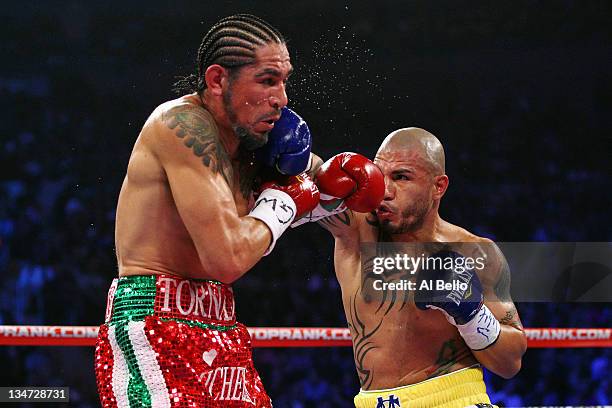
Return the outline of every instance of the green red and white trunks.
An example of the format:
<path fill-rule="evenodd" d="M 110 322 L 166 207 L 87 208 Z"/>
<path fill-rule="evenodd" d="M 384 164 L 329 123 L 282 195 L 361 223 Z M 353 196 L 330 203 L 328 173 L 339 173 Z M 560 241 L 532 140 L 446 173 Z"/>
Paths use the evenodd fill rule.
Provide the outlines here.
<path fill-rule="evenodd" d="M 125 276 L 114 280 L 109 291 L 105 323 L 100 328 L 95 354 L 95 367 L 98 390 L 102 406 L 123 408 L 146 407 L 231 407 L 272 407 L 271 402 L 253 365 L 251 339 L 246 327 L 236 321 L 233 293 L 230 286 L 215 281 L 187 279 L 164 275 Z"/>

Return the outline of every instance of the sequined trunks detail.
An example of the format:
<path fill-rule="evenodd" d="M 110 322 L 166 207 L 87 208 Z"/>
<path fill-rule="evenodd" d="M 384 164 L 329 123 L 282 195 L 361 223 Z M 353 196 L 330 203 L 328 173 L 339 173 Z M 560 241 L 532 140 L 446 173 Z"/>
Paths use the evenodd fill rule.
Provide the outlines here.
<path fill-rule="evenodd" d="M 253 365 L 251 339 L 245 326 L 236 322 L 232 287 L 213 281 L 180 279 L 168 276 L 132 276 L 116 279 L 110 289 L 106 323 L 101 326 L 95 353 L 96 378 L 102 407 L 271 407 L 270 400 Z"/>

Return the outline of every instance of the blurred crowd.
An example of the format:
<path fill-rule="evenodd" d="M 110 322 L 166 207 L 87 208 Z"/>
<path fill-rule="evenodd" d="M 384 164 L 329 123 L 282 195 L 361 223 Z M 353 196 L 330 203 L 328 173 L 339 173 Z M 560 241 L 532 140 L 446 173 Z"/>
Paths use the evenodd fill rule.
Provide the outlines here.
<path fill-rule="evenodd" d="M 434 29 L 394 19 L 393 13 L 356 17 L 347 30 L 367 39 L 374 45 L 368 71 L 355 72 L 355 88 L 343 87 L 343 94 L 329 100 L 334 84 L 322 78 L 313 91 L 312 72 L 303 70 L 290 98 L 314 130 L 315 150 L 325 157 L 345 149 L 372 155 L 385 134 L 399 126 L 418 125 L 434 132 L 445 144 L 451 186 L 440 210 L 445 219 L 498 241 L 610 241 L 609 142 L 601 142 L 612 129 L 608 113 L 611 109 L 610 59 L 592 73 L 568 59 L 562 45 L 581 56 L 597 58 L 609 39 L 601 26 L 589 33 L 586 21 L 600 18 L 599 7 L 570 1 L 543 17 L 546 28 L 559 29 L 555 22 L 563 21 L 565 44 L 536 30 L 519 37 L 511 34 L 518 29 L 509 22 L 496 32 L 499 11 L 481 10 L 464 32 L 462 20 Z M 15 60 L 0 72 L 0 111 L 4 117 L 0 139 L 0 324 L 96 325 L 102 322 L 108 285 L 117 272 L 114 251 L 114 221 L 116 201 L 133 143 L 146 114 L 170 96 L 171 75 L 155 76 L 178 66 L 187 74 L 192 66 L 168 56 L 198 47 L 200 31 L 176 51 L 168 47 L 170 40 L 158 41 L 161 23 L 152 15 L 141 21 L 98 15 L 74 4 L 71 11 L 87 18 L 68 29 L 67 21 L 32 11 L 30 23 L 50 33 L 42 38 L 11 36 L 7 49 L 23 57 L 22 40 L 32 48 L 38 40 L 49 46 L 35 68 L 32 55 L 26 71 L 14 71 Z M 315 225 L 307 225 L 284 235 L 273 252 L 235 285 L 238 319 L 250 326 L 347 326 L 332 265 L 332 237 Z M 492 400 L 500 406 L 547 405 L 610 405 L 611 349 L 530 349 L 524 357 L 522 371 L 510 382 L 487 373 L 486 379 Z M 256 349 L 255 362 L 276 407 L 348 407 L 359 388 L 350 348 Z M 0 347 L 0 366 L 13 368 L 0 371 L 0 385 L 71 385 L 71 407 L 98 407 L 93 370 L 92 348 Z M 610 327 L 612 313 L 608 304 L 517 304 L 525 327 Z M 303 65 L 317 66 L 331 78 L 339 67 L 325 67 L 325 56 L 306 52 L 309 48 L 294 31 L 291 45 Z M 401 39 L 388 34 L 394 31 L 422 36 L 425 43 L 441 47 L 435 52 L 414 46 L 412 58 L 399 54 Z M 140 48 L 133 61 L 128 54 L 135 38 L 146 38 L 163 49 Z M 491 66 L 474 76 L 474 55 L 486 55 Z M 490 46 L 505 49 L 505 35 L 511 44 L 507 56 L 490 56 Z M 519 13 L 510 20 L 520 27 L 529 25 L 530 13 Z M 107 37 L 100 33 L 100 24 L 111 19 L 117 28 Z M 20 16 L 2 29 L 21 33 Z M 460 39 L 480 38 L 480 49 L 461 44 Z M 426 19 L 435 11 L 424 7 L 416 14 Z M 567 19 L 578 6 L 584 19 Z M 146 73 L 130 72 L 131 62 L 141 69 L 147 64 Z M 173 25 L 190 18 L 183 15 L 173 15 Z M 413 67 L 402 76 L 402 63 Z M 521 69 L 520 57 L 530 74 Z M 208 27 L 213 19 L 196 28 Z M 383 37 L 390 44 L 378 45 Z M 486 41 L 480 37 L 498 35 Z"/>

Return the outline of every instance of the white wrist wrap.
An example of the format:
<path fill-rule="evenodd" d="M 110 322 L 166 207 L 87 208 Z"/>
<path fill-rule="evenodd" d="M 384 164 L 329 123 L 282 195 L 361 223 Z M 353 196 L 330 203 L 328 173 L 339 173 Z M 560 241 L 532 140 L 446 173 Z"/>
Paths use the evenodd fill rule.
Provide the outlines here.
<path fill-rule="evenodd" d="M 457 325 L 460 334 L 463 338 L 470 349 L 475 350 L 482 350 L 495 342 L 499 337 L 501 329 L 499 321 L 494 316 L 490 310 L 486 305 L 483 305 L 481 309 L 472 320 L 463 325 Z"/>
<path fill-rule="evenodd" d="M 295 202 L 288 194 L 282 191 L 274 189 L 265 189 L 259 196 L 252 210 L 250 211 L 249 216 L 260 220 L 266 224 L 270 230 L 272 235 L 272 241 L 264 256 L 268 255 L 275 246 L 276 241 L 289 226 L 295 217 L 297 211 Z"/>
<path fill-rule="evenodd" d="M 344 212 L 347 208 L 342 199 L 321 193 L 319 202 L 313 211 L 307 213 L 290 225 L 293 228 L 309 222 L 316 222 L 327 217 Z"/>

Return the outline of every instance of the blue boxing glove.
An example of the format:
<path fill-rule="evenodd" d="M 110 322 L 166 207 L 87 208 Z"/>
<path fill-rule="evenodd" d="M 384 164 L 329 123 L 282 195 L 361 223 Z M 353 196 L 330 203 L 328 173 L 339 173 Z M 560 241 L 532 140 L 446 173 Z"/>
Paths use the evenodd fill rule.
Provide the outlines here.
<path fill-rule="evenodd" d="M 309 129 L 305 121 L 291 109 L 284 107 L 281 111 L 281 116 L 279 120 L 274 123 L 274 128 L 269 132 L 267 144 L 256 150 L 255 156 L 257 160 L 267 166 L 275 169 L 282 174 L 287 175 L 297 175 L 307 170 L 310 161 L 311 145 L 311 137 Z"/>
<path fill-rule="evenodd" d="M 433 309 L 441 311 L 450 323 L 455 325 L 468 346 L 473 350 L 482 350 L 495 342 L 499 336 L 501 329 L 500 324 L 489 309 L 484 303 L 483 290 L 481 283 L 473 268 L 462 255 L 454 251 L 442 250 L 428 257 L 425 267 L 420 270 L 417 276 L 415 299 L 416 307 L 422 310 Z"/>

